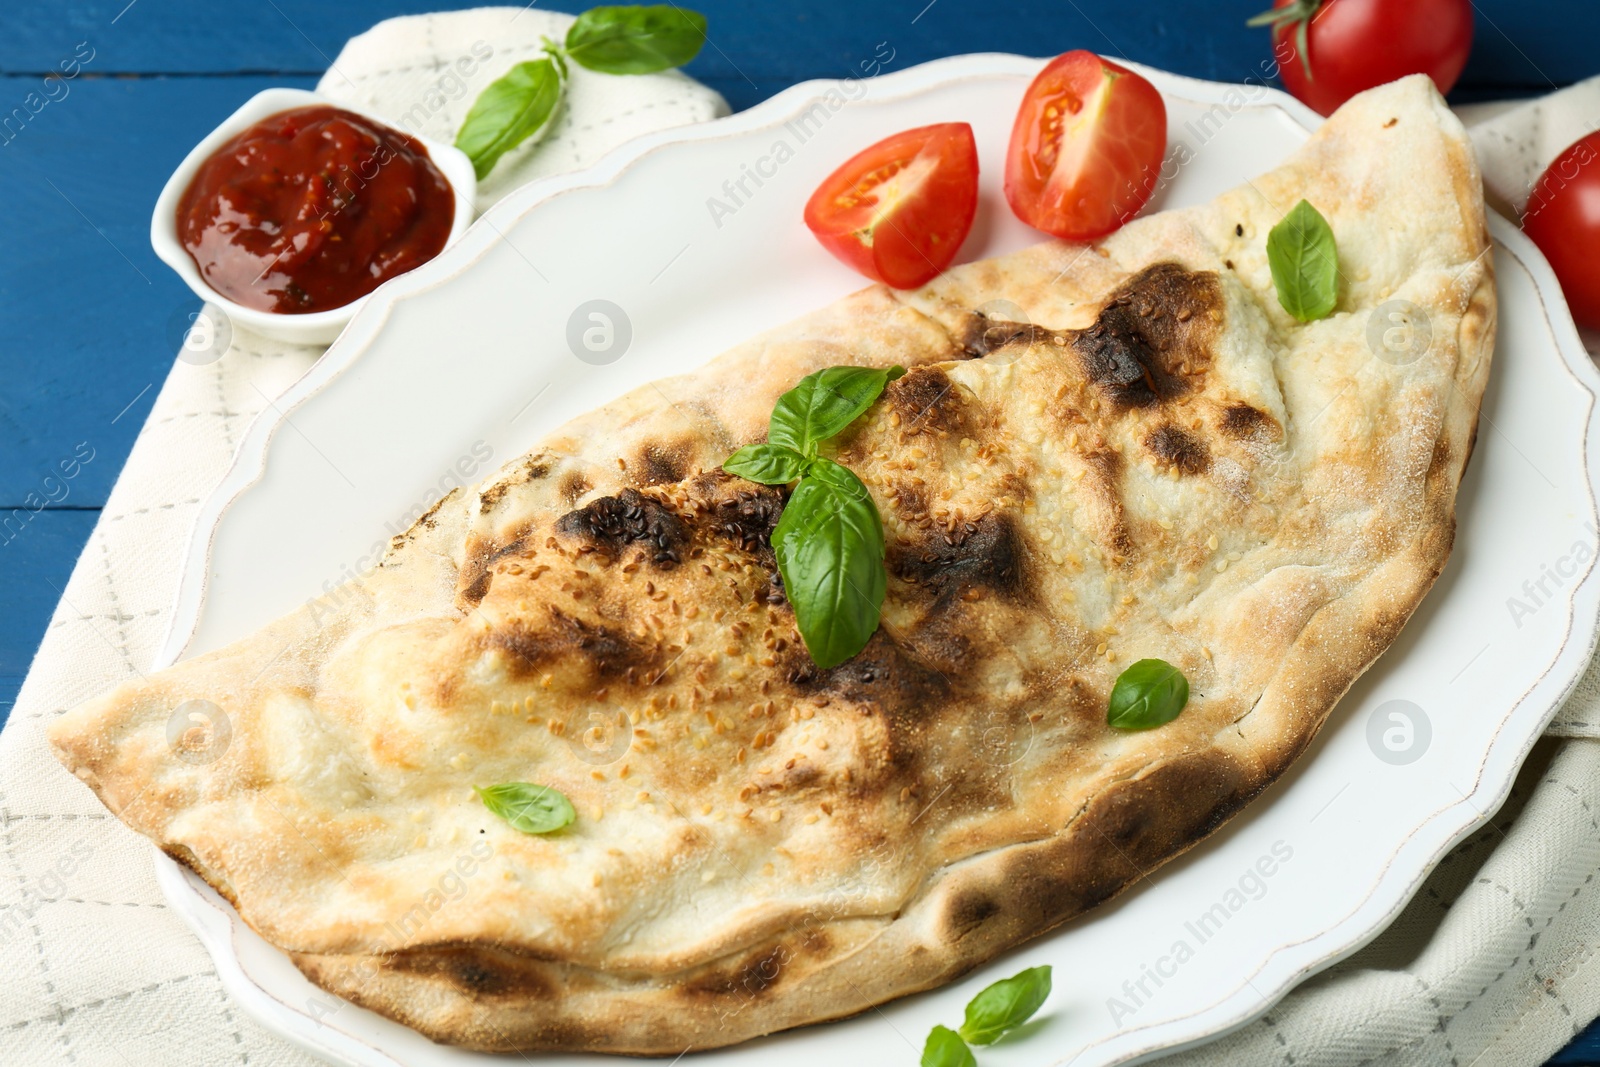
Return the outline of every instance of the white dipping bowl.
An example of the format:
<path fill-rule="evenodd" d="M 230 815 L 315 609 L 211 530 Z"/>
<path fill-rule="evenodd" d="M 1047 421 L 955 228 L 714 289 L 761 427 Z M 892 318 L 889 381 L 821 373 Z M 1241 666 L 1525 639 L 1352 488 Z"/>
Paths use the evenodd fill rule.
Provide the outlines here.
<path fill-rule="evenodd" d="M 268 116 L 291 109 L 317 105 L 337 107 L 363 116 L 394 130 L 395 126 L 368 109 L 333 100 L 307 90 L 277 88 L 262 91 L 245 103 L 192 149 L 167 181 L 156 202 L 151 225 L 151 242 L 157 256 L 177 273 L 197 296 L 222 310 L 233 323 L 275 339 L 293 343 L 330 344 L 367 299 L 366 295 L 338 308 L 302 314 L 287 314 L 246 308 L 212 289 L 178 238 L 177 205 L 201 166 L 226 142 Z M 455 212 L 445 248 L 457 241 L 473 221 L 476 176 L 469 158 L 455 147 L 408 133 L 422 144 L 454 192 Z"/>

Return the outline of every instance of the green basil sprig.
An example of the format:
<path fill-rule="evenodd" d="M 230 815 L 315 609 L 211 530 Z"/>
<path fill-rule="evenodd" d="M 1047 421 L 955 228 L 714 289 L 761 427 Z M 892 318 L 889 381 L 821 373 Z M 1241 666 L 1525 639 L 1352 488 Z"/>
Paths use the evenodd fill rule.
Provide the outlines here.
<path fill-rule="evenodd" d="M 975 1067 L 976 1060 L 968 1045 L 989 1045 L 1027 1021 L 1038 1011 L 1050 994 L 1052 986 L 1050 965 L 1028 968 L 1011 977 L 994 983 L 978 993 L 967 1005 L 964 1020 L 958 1032 L 937 1024 L 928 1034 L 921 1060 L 922 1067 Z"/>
<path fill-rule="evenodd" d="M 920 1067 L 976 1067 L 976 1060 L 971 1050 L 957 1033 L 942 1025 L 935 1025 L 928 1035 L 920 1061 Z"/>
<path fill-rule="evenodd" d="M 1046 965 L 1025 970 L 1011 977 L 994 983 L 982 990 L 968 1005 L 959 1033 L 969 1044 L 990 1045 L 1005 1033 L 1030 1019 L 1048 997 L 1051 990 L 1051 967 Z"/>
<path fill-rule="evenodd" d="M 772 544 L 787 597 L 795 609 L 797 627 L 815 664 L 826 669 L 848 660 L 864 648 L 878 626 L 886 588 L 884 532 L 878 511 L 862 481 L 848 468 L 818 457 L 799 481 L 772 536 Z"/>
<path fill-rule="evenodd" d="M 846 467 L 818 455 L 819 446 L 845 429 L 877 400 L 888 383 L 905 374 L 905 367 L 886 368 L 831 367 L 807 376 L 779 399 L 769 420 L 768 442 L 739 448 L 722 466 L 726 472 L 770 486 L 797 482 L 771 539 L 776 561 L 805 647 L 818 667 L 833 668 L 861 651 L 877 628 L 886 589 L 884 532 L 878 510 L 862 481 Z"/>
<path fill-rule="evenodd" d="M 1267 243 L 1268 262 L 1279 301 L 1288 313 L 1301 322 L 1308 322 L 1328 316 L 1336 306 L 1338 289 L 1337 251 L 1333 233 L 1326 219 L 1307 201 L 1303 199 L 1269 232 Z"/>
<path fill-rule="evenodd" d="M 654 73 L 688 63 L 701 50 L 706 38 L 706 19 L 702 14 L 668 4 L 649 6 L 610 6 L 594 8 L 581 14 L 569 28 L 563 45 L 545 38 L 545 58 L 520 63 L 490 85 L 476 98 L 454 142 L 472 160 L 478 179 L 485 178 L 505 153 L 548 132 L 562 99 L 568 79 L 568 59 L 588 69 L 617 76 Z"/>
<path fill-rule="evenodd" d="M 650 6 L 618 6 L 600 7 L 584 12 L 570 27 L 565 40 L 565 52 L 574 62 L 597 72 L 618 75 L 633 75 L 653 73 L 681 66 L 693 60 L 706 41 L 707 20 L 704 15 L 669 4 Z"/>
<path fill-rule="evenodd" d="M 520 63 L 490 85 L 475 100 L 456 138 L 455 145 L 471 159 L 478 179 L 484 179 L 504 154 L 531 138 L 542 136 L 563 95 L 564 76 L 552 57 Z"/>
<path fill-rule="evenodd" d="M 854 366 L 840 366 L 825 369 L 806 377 L 778 401 L 769 423 L 769 443 L 785 447 L 807 456 L 814 456 L 818 445 L 841 432 L 875 402 L 887 383 L 903 375 L 906 369 L 898 366 L 885 370 Z"/>
<path fill-rule="evenodd" d="M 1147 658 L 1133 663 L 1120 674 L 1110 696 L 1107 720 L 1110 726 L 1126 730 L 1148 729 L 1162 725 L 1176 718 L 1188 701 L 1189 687 L 1187 680 L 1178 668 L 1161 659 Z"/>
<path fill-rule="evenodd" d="M 513 782 L 483 787 L 474 787 L 486 807 L 514 828 L 526 834 L 548 834 L 571 824 L 576 818 L 575 810 L 568 797 L 553 788 L 526 782 Z"/>
<path fill-rule="evenodd" d="M 772 485 L 787 484 L 803 476 L 808 469 L 809 461 L 806 456 L 787 447 L 768 443 L 742 447 L 724 462 L 723 469 L 729 473 L 761 484 Z"/>

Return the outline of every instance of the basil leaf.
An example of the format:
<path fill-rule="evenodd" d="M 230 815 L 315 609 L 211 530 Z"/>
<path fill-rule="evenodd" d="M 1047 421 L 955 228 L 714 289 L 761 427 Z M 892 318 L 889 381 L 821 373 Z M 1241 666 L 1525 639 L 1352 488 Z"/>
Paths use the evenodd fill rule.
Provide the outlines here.
<path fill-rule="evenodd" d="M 486 807 L 514 828 L 526 834 L 545 834 L 561 829 L 574 821 L 576 813 L 569 799 L 553 788 L 525 782 L 514 782 L 484 787 L 474 787 Z"/>
<path fill-rule="evenodd" d="M 814 456 L 820 443 L 842 431 L 871 406 L 889 382 L 905 374 L 905 368 L 899 366 L 883 369 L 848 366 L 826 368 L 807 376 L 778 400 L 769 423 L 768 442 L 792 449 L 808 457 Z"/>
<path fill-rule="evenodd" d="M 581 14 L 569 29 L 565 42 L 566 53 L 573 60 L 588 69 L 607 74 L 632 75 L 652 73 L 684 65 L 696 56 L 705 43 L 707 23 L 705 16 L 670 4 L 647 6 L 609 6 L 593 8 Z"/>
<path fill-rule="evenodd" d="M 788 600 L 794 609 L 800 634 L 813 661 L 821 668 L 834 667 L 861 651 L 877 628 L 886 586 L 884 562 L 885 539 L 877 507 L 859 478 L 848 469 L 827 459 L 817 459 L 792 493 L 771 539 Z"/>
<path fill-rule="evenodd" d="M 1154 658 L 1138 660 L 1122 672 L 1115 683 L 1110 697 L 1107 721 L 1110 726 L 1121 729 L 1147 729 L 1162 725 L 1176 718 L 1188 701 L 1189 686 L 1185 677 L 1177 668 L 1163 660 Z"/>
<path fill-rule="evenodd" d="M 877 628 L 886 589 L 884 531 L 876 505 L 858 477 L 845 467 L 816 455 L 819 444 L 843 430 L 873 404 L 889 382 L 906 373 L 903 367 L 880 368 L 831 367 L 807 376 L 778 400 L 770 420 L 767 444 L 743 447 L 723 464 L 726 471 L 769 484 L 779 484 L 800 476 L 770 541 L 802 639 L 813 661 L 821 668 L 833 667 L 861 652 Z"/>
<path fill-rule="evenodd" d="M 929 1033 L 920 1061 L 920 1067 L 976 1067 L 976 1060 L 971 1050 L 958 1034 L 943 1025 L 935 1025 Z"/>
<path fill-rule="evenodd" d="M 478 179 L 484 179 L 503 155 L 532 137 L 546 131 L 562 96 L 563 82 L 553 60 L 547 58 L 520 63 L 484 89 L 474 102 L 456 137 L 455 145 L 471 159 Z"/>
<path fill-rule="evenodd" d="M 1012 977 L 994 983 L 977 994 L 967 1006 L 965 1019 L 960 1028 L 960 1036 L 972 1044 L 988 1045 L 999 1039 L 1005 1032 L 1026 1022 L 1048 998 L 1051 990 L 1051 967 L 1047 965 L 1025 970 Z"/>
<path fill-rule="evenodd" d="M 805 456 L 786 447 L 767 443 L 746 446 L 738 450 L 723 463 L 722 467 L 728 473 L 767 485 L 786 484 L 804 475 L 809 462 Z"/>
<path fill-rule="evenodd" d="M 1280 303 L 1289 314 L 1303 323 L 1325 317 L 1332 312 L 1337 302 L 1338 284 L 1337 252 L 1333 233 L 1325 218 L 1307 201 L 1303 199 L 1268 233 L 1267 248 L 1269 266 Z"/>

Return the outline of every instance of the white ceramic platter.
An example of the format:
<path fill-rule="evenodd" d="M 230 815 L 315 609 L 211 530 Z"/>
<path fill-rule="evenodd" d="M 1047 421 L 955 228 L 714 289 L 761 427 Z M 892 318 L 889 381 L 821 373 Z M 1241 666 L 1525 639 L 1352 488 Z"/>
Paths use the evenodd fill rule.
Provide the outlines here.
<path fill-rule="evenodd" d="M 738 341 L 857 289 L 862 282 L 814 243 L 801 222 L 802 203 L 824 175 L 856 150 L 898 129 L 964 119 L 976 130 L 983 168 L 982 208 L 963 260 L 1011 251 L 1039 239 L 1009 215 L 1000 190 L 1003 152 L 1016 105 L 1039 60 L 976 54 L 862 81 L 803 84 L 733 118 L 636 140 L 588 172 L 529 185 L 496 207 L 441 258 L 377 291 L 331 351 L 250 431 L 235 468 L 202 515 L 165 660 L 239 639 L 372 559 L 383 542 L 458 480 L 473 482 L 565 420 L 648 380 L 688 370 Z M 1363 945 L 1396 914 L 1437 859 L 1502 803 L 1523 757 L 1586 664 L 1594 644 L 1600 585 L 1592 571 L 1595 515 L 1591 424 L 1600 381 L 1581 348 L 1552 274 L 1528 240 L 1496 218 L 1501 335 L 1476 450 L 1461 493 L 1455 557 L 1400 639 L 1340 705 L 1316 743 L 1288 775 L 1216 836 L 1112 903 L 948 987 L 862 1016 L 695 1057 L 720 1064 L 807 1067 L 826 1062 L 914 1064 L 930 1025 L 957 1022 L 975 990 L 1026 965 L 1055 964 L 1055 992 L 1028 1037 L 984 1050 L 985 1066 L 1119 1063 L 1219 1034 L 1256 1016 L 1298 980 Z M 337 1061 L 364 1065 L 457 1066 L 494 1060 L 446 1048 L 315 989 L 200 882 L 158 857 L 166 894 L 207 945 L 233 994 L 267 1026 Z M 1281 161 L 1318 119 L 1270 89 L 1210 84 L 1147 71 L 1168 100 L 1172 141 L 1191 156 L 1151 209 L 1200 202 Z M 608 300 L 616 338 L 627 320 L 627 349 L 607 364 L 577 359 L 567 341 L 575 310 Z M 560 1064 L 616 1062 L 596 1056 L 535 1057 Z"/>

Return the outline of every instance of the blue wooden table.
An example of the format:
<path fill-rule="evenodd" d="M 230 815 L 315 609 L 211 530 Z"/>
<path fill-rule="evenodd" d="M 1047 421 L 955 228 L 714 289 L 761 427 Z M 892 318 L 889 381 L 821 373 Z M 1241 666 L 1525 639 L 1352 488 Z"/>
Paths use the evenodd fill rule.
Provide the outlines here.
<path fill-rule="evenodd" d="M 77 60 L 82 72 L 23 122 L 0 130 L 0 202 L 5 209 L 5 250 L 0 255 L 0 519 L 0 598 L 0 722 L 4 719 L 66 581 L 173 358 L 172 321 L 198 304 L 153 254 L 146 239 L 150 208 L 164 179 L 190 146 L 247 97 L 267 85 L 311 86 L 348 38 L 384 17 L 476 4 L 434 0 L 32 0 L 6 4 L 0 19 L 0 119 L 19 107 L 63 61 Z M 975 50 L 1044 54 L 1082 46 L 1203 78 L 1238 81 L 1254 73 L 1267 53 L 1267 34 L 1243 25 L 1268 0 L 1222 0 L 1204 5 L 1173 0 L 861 0 L 837 7 L 747 0 L 696 0 L 710 21 L 711 46 L 687 69 L 742 109 L 801 79 L 843 76 L 881 40 L 895 47 L 898 66 Z M 1580 0 L 1478 0 L 1475 49 L 1454 99 L 1461 101 L 1538 94 L 1597 72 L 1592 43 L 1600 15 Z M 94 458 L 64 488 L 44 481 L 58 463 L 86 444 Z M 1600 1063 L 1600 1037 L 1591 1031 L 1553 1063 Z M 588 4 L 554 0 L 541 5 L 576 12 Z M 26 509 L 31 501 L 56 497 L 36 513 Z"/>

